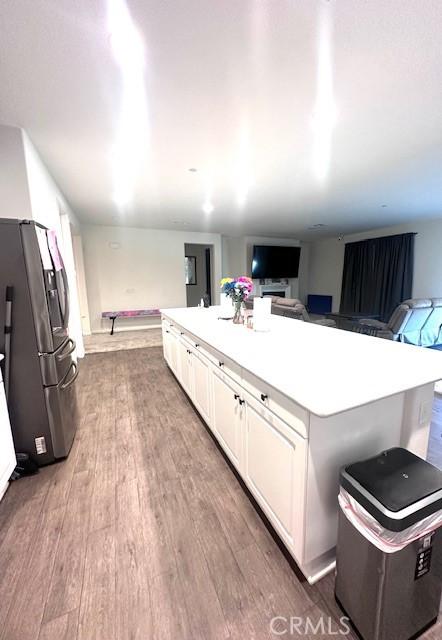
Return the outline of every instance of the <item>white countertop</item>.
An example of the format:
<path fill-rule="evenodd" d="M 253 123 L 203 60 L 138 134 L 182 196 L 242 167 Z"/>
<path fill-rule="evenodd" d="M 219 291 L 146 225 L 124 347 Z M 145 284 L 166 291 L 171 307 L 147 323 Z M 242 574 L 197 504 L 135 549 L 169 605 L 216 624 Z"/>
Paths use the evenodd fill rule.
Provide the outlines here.
<path fill-rule="evenodd" d="M 316 415 L 326 417 L 420 386 L 442 379 L 442 352 L 413 346 L 273 315 L 271 317 L 271 331 L 264 333 L 258 333 L 232 322 L 218 319 L 220 307 L 208 308 L 163 309 L 162 314 L 211 346 Z"/>

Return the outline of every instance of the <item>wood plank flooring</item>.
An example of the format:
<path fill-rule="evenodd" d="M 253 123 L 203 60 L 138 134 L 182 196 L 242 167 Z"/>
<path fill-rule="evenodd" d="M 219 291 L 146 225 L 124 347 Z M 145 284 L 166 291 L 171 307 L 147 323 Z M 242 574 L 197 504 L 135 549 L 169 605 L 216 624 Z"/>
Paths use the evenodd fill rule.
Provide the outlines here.
<path fill-rule="evenodd" d="M 312 588 L 298 577 L 263 523 L 239 483 L 164 362 L 160 347 L 88 355 L 82 364 L 79 387 L 82 421 L 69 459 L 41 470 L 40 475 L 13 483 L 0 506 L 0 640 L 220 640 L 224 639 L 257 640 L 279 637 L 270 630 L 270 621 L 276 616 L 310 618 L 314 626 L 322 616 L 326 624 L 324 635 L 304 633 L 303 638 L 332 637 L 327 631 L 330 617 L 331 632 L 337 632 L 341 614 L 333 598 L 333 576 L 328 576 Z M 434 640 L 442 635 L 442 623 L 423 636 Z"/>
<path fill-rule="evenodd" d="M 121 350 L 125 350 L 152 347 L 157 347 L 162 345 L 162 332 L 161 327 L 156 326 L 148 329 L 128 331 L 121 331 L 117 329 L 112 336 L 108 333 L 94 334 L 84 337 L 85 354 L 100 353 Z"/>

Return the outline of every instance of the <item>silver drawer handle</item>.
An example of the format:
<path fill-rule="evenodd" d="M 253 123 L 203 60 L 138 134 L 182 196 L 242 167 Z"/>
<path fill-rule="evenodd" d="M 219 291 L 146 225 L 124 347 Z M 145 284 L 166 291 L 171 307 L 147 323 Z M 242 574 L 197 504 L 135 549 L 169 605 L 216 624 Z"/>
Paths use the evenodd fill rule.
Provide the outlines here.
<path fill-rule="evenodd" d="M 71 367 L 69 369 L 63 380 L 61 386 L 60 384 L 60 388 L 64 390 L 70 386 L 75 381 L 78 376 L 79 372 L 79 370 L 75 362 L 73 362 Z M 65 381 L 67 378 L 69 374 L 72 369 L 74 369 L 74 374 L 70 380 L 66 382 Z"/>
<path fill-rule="evenodd" d="M 67 351 L 56 356 L 58 361 L 62 361 L 70 356 L 75 350 L 76 346 L 75 341 L 70 338 L 69 338 L 68 342 L 72 343 L 71 344 L 71 348 Z"/>

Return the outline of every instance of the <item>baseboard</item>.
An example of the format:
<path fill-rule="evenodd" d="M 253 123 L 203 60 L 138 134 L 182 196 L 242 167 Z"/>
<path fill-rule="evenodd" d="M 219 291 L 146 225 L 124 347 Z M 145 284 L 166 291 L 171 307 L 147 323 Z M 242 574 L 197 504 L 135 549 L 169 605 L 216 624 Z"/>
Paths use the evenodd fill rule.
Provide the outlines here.
<path fill-rule="evenodd" d="M 122 332 L 142 330 L 152 329 L 156 329 L 161 328 L 162 324 L 154 324 L 150 325 L 146 325 L 128 326 L 124 327 L 120 326 L 116 326 L 114 330 L 114 335 Z M 98 334 L 110 334 L 110 328 L 106 329 L 101 329 L 93 331 L 91 335 Z"/>

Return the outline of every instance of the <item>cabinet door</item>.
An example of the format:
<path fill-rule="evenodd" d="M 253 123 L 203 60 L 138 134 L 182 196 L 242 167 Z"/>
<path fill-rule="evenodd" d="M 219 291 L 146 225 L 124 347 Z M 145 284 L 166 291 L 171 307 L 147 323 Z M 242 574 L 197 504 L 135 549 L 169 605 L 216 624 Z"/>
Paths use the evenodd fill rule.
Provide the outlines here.
<path fill-rule="evenodd" d="M 163 325 L 162 331 L 163 347 L 163 354 L 166 361 L 170 366 L 170 330 L 166 327 Z"/>
<path fill-rule="evenodd" d="M 245 415 L 245 477 L 247 484 L 275 527 L 292 549 L 295 545 L 294 531 L 303 531 L 304 505 L 304 478 L 306 470 L 306 441 L 296 434 L 294 430 L 252 399 L 248 397 Z"/>
<path fill-rule="evenodd" d="M 178 348 L 178 339 L 176 335 L 171 330 L 169 334 L 169 355 L 170 357 L 169 364 L 173 372 L 177 375 L 178 371 L 178 354 L 177 350 Z"/>
<path fill-rule="evenodd" d="M 181 340 L 178 340 L 177 348 L 178 364 L 178 376 L 181 383 L 183 387 L 189 396 L 193 395 L 192 394 L 191 383 L 191 370 L 189 350 L 188 345 Z"/>
<path fill-rule="evenodd" d="M 242 411 L 239 401 L 240 394 L 238 388 L 226 375 L 213 370 L 212 377 L 212 408 L 213 412 L 212 417 L 212 422 L 215 433 L 220 443 L 232 461 L 237 467 L 241 467 L 241 415 Z"/>
<path fill-rule="evenodd" d="M 205 421 L 210 427 L 211 421 L 210 368 L 208 361 L 202 356 L 192 352 L 191 359 L 192 363 L 193 385 L 193 401 L 197 409 Z"/>

